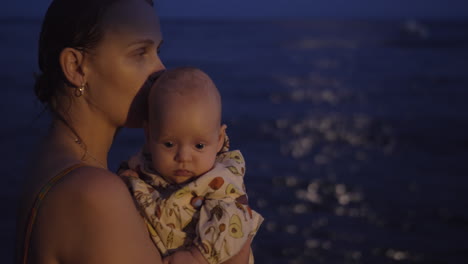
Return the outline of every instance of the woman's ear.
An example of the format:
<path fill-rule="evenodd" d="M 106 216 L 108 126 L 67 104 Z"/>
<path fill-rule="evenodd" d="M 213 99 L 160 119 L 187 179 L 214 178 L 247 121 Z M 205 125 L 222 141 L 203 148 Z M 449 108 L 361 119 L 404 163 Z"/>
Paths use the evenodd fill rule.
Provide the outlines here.
<path fill-rule="evenodd" d="M 226 132 L 227 125 L 223 124 L 223 126 L 222 124 L 219 131 L 218 146 L 217 145 L 218 152 L 221 152 L 225 142 Z"/>
<path fill-rule="evenodd" d="M 84 59 L 83 53 L 77 49 L 71 48 L 65 48 L 61 53 L 59 58 L 61 67 L 64 74 L 69 83 L 75 86 L 75 87 L 79 87 L 85 84 L 84 72 L 83 71 L 82 66 Z"/>

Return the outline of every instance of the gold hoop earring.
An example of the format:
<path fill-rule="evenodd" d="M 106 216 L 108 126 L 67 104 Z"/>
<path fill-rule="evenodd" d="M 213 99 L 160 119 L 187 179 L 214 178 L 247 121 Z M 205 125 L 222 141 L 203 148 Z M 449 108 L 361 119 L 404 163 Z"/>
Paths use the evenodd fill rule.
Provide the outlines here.
<path fill-rule="evenodd" d="M 75 90 L 75 96 L 77 97 L 81 97 L 83 95 L 86 84 L 84 82 L 80 87 L 76 87 Z"/>

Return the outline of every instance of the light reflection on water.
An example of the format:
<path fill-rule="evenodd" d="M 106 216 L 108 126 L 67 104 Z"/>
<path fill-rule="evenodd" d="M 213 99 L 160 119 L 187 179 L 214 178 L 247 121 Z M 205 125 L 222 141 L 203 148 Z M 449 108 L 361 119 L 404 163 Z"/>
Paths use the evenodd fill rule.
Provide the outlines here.
<path fill-rule="evenodd" d="M 263 131 L 266 133 L 271 133 L 279 139 L 281 143 L 281 151 L 285 156 L 289 155 L 295 158 L 302 158 L 314 154 L 314 164 L 321 165 L 329 163 L 343 155 L 343 147 L 348 151 L 351 149 L 354 153 L 352 159 L 359 161 L 365 161 L 368 155 L 365 150 L 372 149 L 380 149 L 387 154 L 391 154 L 395 144 L 395 140 L 392 134 L 391 126 L 372 120 L 369 116 L 361 115 L 348 116 L 336 114 L 321 116 L 316 115 L 297 120 L 287 119 L 279 119 L 271 124 L 264 124 Z"/>
<path fill-rule="evenodd" d="M 369 233 L 380 233 L 379 228 L 388 228 L 388 220 L 375 209 L 373 201 L 369 201 L 361 184 L 367 184 L 355 180 L 345 179 L 351 175 L 360 175 L 362 167 L 368 166 L 378 157 L 393 156 L 397 141 L 394 129 L 391 124 L 370 113 L 355 111 L 344 111 L 339 108 L 346 104 L 357 105 L 369 102 L 360 91 L 351 89 L 344 84 L 342 80 L 314 72 L 300 76 L 275 76 L 275 80 L 285 89 L 273 91 L 267 96 L 271 103 L 285 109 L 299 105 L 303 107 L 286 111 L 273 119 L 259 123 L 261 134 L 277 142 L 281 156 L 292 160 L 288 172 L 284 172 L 276 163 L 259 165 L 265 170 L 276 172 L 270 183 L 266 183 L 262 189 L 269 189 L 273 191 L 253 195 L 257 208 L 268 216 L 261 232 L 262 241 L 278 238 L 285 241 L 279 245 L 270 242 L 255 250 L 262 255 L 262 261 L 281 263 L 359 263 L 366 263 L 373 258 L 378 264 L 383 260 L 402 262 L 419 262 L 423 260 L 421 253 L 385 244 L 368 244 L 375 239 L 369 237 Z M 403 219 L 401 223 L 403 229 L 411 223 Z M 329 63 L 336 66 L 340 63 Z"/>
<path fill-rule="evenodd" d="M 262 239 L 262 248 L 254 248 L 257 253 L 263 255 L 262 260 L 276 259 L 276 263 L 313 263 L 329 263 L 331 259 L 335 259 L 337 263 L 359 263 L 364 256 L 368 259 L 387 259 L 395 261 L 403 261 L 418 262 L 423 259 L 420 254 L 401 249 L 380 247 L 376 245 L 366 245 L 366 234 L 360 233 L 364 230 L 353 230 L 351 225 L 362 226 L 360 225 L 384 226 L 383 221 L 368 205 L 365 195 L 361 189 L 352 184 L 339 183 L 335 181 L 316 179 L 306 180 L 289 175 L 282 177 L 276 177 L 271 180 L 272 185 L 283 194 L 280 199 L 275 191 L 271 194 L 255 195 L 256 205 L 258 210 L 274 217 L 267 218 L 259 235 Z M 276 237 L 283 241 L 280 246 L 266 242 Z M 261 252 L 263 248 L 268 248 L 268 252 Z M 270 251 L 277 247 L 278 251 Z M 278 262 L 279 258 L 284 260 Z"/>
<path fill-rule="evenodd" d="M 275 217 L 266 220 L 263 232 L 261 236 L 286 238 L 278 252 L 282 260 L 289 260 L 283 263 L 308 263 L 312 260 L 318 263 L 327 263 L 331 259 L 343 263 L 360 263 L 364 256 L 367 260 L 374 258 L 381 260 L 419 262 L 422 258 L 420 254 L 401 249 L 367 244 L 366 234 L 361 233 L 362 226 L 371 226 L 377 228 L 386 226 L 386 222 L 371 206 L 359 182 L 340 182 L 336 175 L 345 174 L 359 174 L 360 167 L 372 162 L 372 157 L 376 155 L 391 156 L 396 146 L 396 139 L 391 125 L 365 114 L 341 113 L 329 113 L 323 114 L 301 113 L 293 117 L 282 117 L 260 124 L 262 133 L 276 139 L 282 156 L 292 158 L 297 166 L 295 172 L 285 172 L 271 179 L 272 192 L 253 195 L 259 210 Z M 292 95 L 289 103 L 284 99 L 281 104 L 292 104 L 297 102 Z M 267 165 L 263 167 L 271 166 L 271 170 L 275 170 L 276 164 Z M 269 245 L 268 249 L 275 248 L 275 245 Z M 262 260 L 265 261 L 266 251 Z M 357 228 L 353 229 L 354 224 Z"/>

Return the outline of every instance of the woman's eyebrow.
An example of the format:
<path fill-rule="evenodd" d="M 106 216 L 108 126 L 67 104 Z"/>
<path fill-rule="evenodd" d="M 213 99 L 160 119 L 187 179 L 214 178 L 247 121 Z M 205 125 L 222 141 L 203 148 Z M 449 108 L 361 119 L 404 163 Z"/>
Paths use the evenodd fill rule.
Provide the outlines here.
<path fill-rule="evenodd" d="M 151 39 L 141 39 L 130 43 L 127 47 L 128 47 L 138 44 L 143 44 L 154 45 L 154 41 Z"/>

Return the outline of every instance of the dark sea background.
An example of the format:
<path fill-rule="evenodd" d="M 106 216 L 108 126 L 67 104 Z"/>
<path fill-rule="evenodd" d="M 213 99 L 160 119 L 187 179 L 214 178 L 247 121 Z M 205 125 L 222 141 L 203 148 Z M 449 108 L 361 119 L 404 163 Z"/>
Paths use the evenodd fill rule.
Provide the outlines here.
<path fill-rule="evenodd" d="M 255 239 L 253 246 L 257 263 L 468 263 L 468 21 L 452 20 L 264 20 L 227 21 L 219 20 L 162 20 L 162 28 L 165 41 L 161 56 L 167 67 L 198 66 L 211 75 L 222 93 L 224 120 L 227 124 L 232 146 L 241 150 L 247 161 L 246 183 L 252 207 L 264 215 L 265 221 Z M 37 42 L 41 21 L 32 19 L 1 19 L 0 26 L 1 131 L 0 135 L 3 189 L 0 193 L 0 262 L 10 263 L 13 258 L 16 203 L 23 176 L 22 171 L 37 140 L 47 131 L 48 117 L 33 95 L 34 74 L 37 70 Z M 119 162 L 138 150 L 143 140 L 143 133 L 138 130 L 124 129 L 117 138 L 110 155 L 110 167 L 115 170 Z"/>

